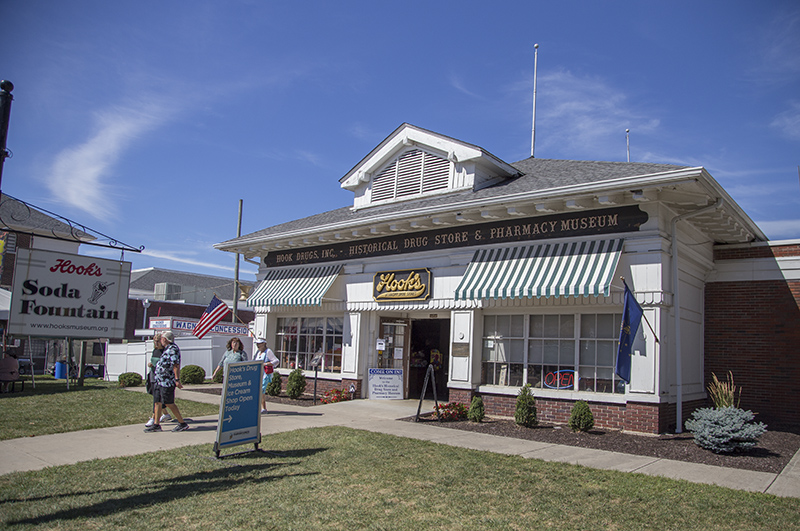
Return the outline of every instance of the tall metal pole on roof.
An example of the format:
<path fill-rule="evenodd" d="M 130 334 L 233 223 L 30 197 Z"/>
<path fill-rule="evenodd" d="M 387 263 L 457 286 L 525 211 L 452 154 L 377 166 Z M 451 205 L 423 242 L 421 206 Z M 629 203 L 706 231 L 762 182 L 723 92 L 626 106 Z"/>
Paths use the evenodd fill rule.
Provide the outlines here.
<path fill-rule="evenodd" d="M 240 256 L 237 251 L 235 259 L 235 273 L 233 299 L 232 322 L 237 323 L 237 316 L 239 293 L 239 274 Z M 237 238 L 241 237 L 242 210 L 243 202 L 241 198 L 239 201 L 237 231 Z"/>
<path fill-rule="evenodd" d="M 4 160 L 8 157 L 8 151 L 6 147 L 7 135 L 10 116 L 11 103 L 13 99 L 12 93 L 14 86 L 10 81 L 2 80 L 0 83 L 0 190 L 2 186 L 2 177 Z"/>
<path fill-rule="evenodd" d="M 626 134 L 627 154 L 627 162 L 630 162 L 630 152 L 629 129 L 626 129 Z"/>
<path fill-rule="evenodd" d="M 532 124 L 531 154 L 532 159 L 534 157 L 535 141 L 535 125 L 536 103 L 537 79 L 538 57 L 538 44 L 534 44 L 534 66 L 533 89 L 533 101 Z"/>

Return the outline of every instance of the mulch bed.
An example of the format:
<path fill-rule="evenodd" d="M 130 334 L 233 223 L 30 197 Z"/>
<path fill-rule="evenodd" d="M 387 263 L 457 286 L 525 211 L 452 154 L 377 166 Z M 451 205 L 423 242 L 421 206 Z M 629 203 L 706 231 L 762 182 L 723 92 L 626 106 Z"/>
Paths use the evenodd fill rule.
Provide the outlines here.
<path fill-rule="evenodd" d="M 695 463 L 779 474 L 800 448 L 800 434 L 799 430 L 768 431 L 760 437 L 757 446 L 749 450 L 727 454 L 716 454 L 694 444 L 692 433 L 651 435 L 639 435 L 610 430 L 594 429 L 586 433 L 573 433 L 567 426 L 541 425 L 531 429 L 516 425 L 513 420 L 498 418 L 485 418 L 483 422 L 455 421 L 439 422 L 430 415 L 420 418 L 420 422 L 435 423 L 443 427 L 541 442 L 597 449 Z M 414 421 L 413 416 L 403 420 Z"/>
<path fill-rule="evenodd" d="M 512 419 L 486 417 L 482 423 L 463 421 L 453 421 L 439 422 L 429 414 L 420 418 L 421 423 L 434 423 L 442 427 L 534 441 L 611 451 L 702 464 L 772 473 L 780 473 L 800 448 L 800 430 L 791 428 L 770 430 L 760 437 L 757 446 L 749 450 L 727 454 L 717 454 L 699 447 L 694 442 L 691 433 L 673 434 L 663 434 L 656 436 L 630 434 L 612 430 L 594 429 L 586 433 L 573 433 L 567 426 L 541 425 L 531 429 L 516 425 Z M 268 402 L 310 407 L 315 405 L 311 396 L 304 395 L 298 399 L 292 399 L 285 396 L 266 396 Z M 200 389 L 195 387 L 192 391 L 221 395 L 221 388 Z M 401 420 L 414 422 L 414 417 L 409 417 Z"/>

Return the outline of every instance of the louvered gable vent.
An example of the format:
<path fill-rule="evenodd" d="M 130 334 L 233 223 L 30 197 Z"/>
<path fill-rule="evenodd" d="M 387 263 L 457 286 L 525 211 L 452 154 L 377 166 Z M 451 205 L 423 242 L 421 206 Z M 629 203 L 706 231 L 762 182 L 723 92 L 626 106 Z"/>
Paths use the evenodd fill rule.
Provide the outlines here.
<path fill-rule="evenodd" d="M 371 199 L 373 203 L 398 198 L 410 197 L 447 189 L 449 184 L 450 164 L 448 160 L 418 149 L 413 149 L 405 152 L 395 159 L 373 178 Z"/>

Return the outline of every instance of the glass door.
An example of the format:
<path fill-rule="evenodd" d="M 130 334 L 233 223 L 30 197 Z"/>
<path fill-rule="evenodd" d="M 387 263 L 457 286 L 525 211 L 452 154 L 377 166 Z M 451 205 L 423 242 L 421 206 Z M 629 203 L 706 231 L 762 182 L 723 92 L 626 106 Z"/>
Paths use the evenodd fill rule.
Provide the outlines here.
<path fill-rule="evenodd" d="M 386 318 L 382 317 L 380 321 L 380 331 L 379 338 L 382 339 L 383 350 L 378 349 L 377 356 L 377 368 L 386 368 L 403 369 L 404 391 L 405 398 L 408 396 L 408 367 L 410 340 L 410 328 L 408 319 Z"/>

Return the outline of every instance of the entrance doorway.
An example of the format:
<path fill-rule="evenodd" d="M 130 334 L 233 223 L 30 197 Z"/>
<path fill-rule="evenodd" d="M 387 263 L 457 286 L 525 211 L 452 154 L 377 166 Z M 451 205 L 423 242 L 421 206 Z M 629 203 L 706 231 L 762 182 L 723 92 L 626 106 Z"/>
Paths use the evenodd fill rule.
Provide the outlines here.
<path fill-rule="evenodd" d="M 450 319 L 417 319 L 411 321 L 410 356 L 408 371 L 408 398 L 419 399 L 421 394 L 428 365 L 433 363 L 434 369 L 437 397 L 440 402 L 446 402 L 450 399 L 447 385 L 449 369 Z M 425 399 L 433 399 L 432 382 L 428 383 Z"/>

